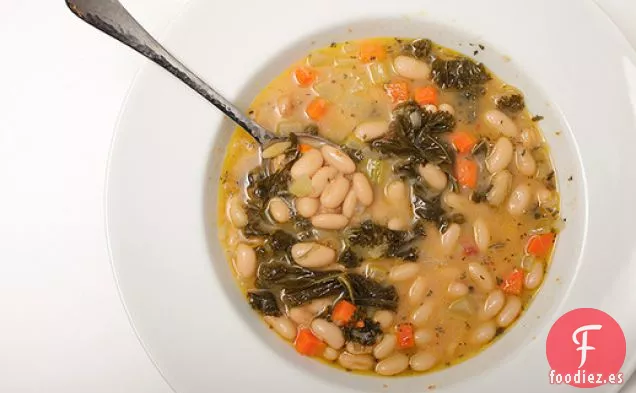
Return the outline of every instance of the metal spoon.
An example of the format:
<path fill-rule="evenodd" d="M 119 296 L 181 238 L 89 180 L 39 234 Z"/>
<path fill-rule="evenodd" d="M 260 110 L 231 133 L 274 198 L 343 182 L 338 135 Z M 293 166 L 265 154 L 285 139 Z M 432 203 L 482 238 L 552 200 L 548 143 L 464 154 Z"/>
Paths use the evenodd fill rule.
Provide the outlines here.
<path fill-rule="evenodd" d="M 181 63 L 170 53 L 138 23 L 118 0 L 66 0 L 66 3 L 72 12 L 82 20 L 128 46 L 157 64 L 172 74 L 202 96 L 237 124 L 246 130 L 260 145 L 265 145 L 278 137 L 276 135 L 255 122 Z M 305 134 L 299 134 L 299 139 L 312 144 L 333 144 L 333 143 L 315 135 Z"/>

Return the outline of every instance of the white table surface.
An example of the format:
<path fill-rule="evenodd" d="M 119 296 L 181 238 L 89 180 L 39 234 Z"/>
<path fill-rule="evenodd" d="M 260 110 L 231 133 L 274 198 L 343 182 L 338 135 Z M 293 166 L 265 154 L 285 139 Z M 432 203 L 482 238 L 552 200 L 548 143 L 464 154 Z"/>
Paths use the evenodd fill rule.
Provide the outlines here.
<path fill-rule="evenodd" d="M 133 392 L 167 393 L 171 392 L 141 347 L 127 319 L 116 288 L 106 250 L 103 199 L 106 163 L 115 123 L 123 99 L 136 72 L 145 61 L 128 49 L 82 23 L 69 13 L 61 0 L 1 0 L 0 6 L 0 392 L 94 393 Z M 187 0 L 124 0 L 125 4 L 151 32 L 160 36 Z M 636 43 L 636 12 L 634 0 L 605 0 L 604 8 Z M 622 392 L 636 393 L 636 378 L 632 379 Z"/>

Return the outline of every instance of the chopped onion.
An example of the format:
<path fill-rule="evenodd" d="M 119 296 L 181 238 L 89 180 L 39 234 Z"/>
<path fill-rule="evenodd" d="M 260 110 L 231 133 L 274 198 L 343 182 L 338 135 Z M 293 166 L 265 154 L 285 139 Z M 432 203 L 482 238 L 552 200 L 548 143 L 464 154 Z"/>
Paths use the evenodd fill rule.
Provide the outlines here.
<path fill-rule="evenodd" d="M 391 77 L 390 73 L 390 69 L 385 63 L 373 62 L 367 66 L 367 71 L 369 78 L 373 84 L 381 84 L 389 82 Z"/>
<path fill-rule="evenodd" d="M 320 97 L 327 99 L 329 101 L 334 102 L 338 100 L 342 97 L 343 93 L 343 89 L 340 85 L 336 83 L 332 83 L 329 81 L 326 81 L 315 84 L 314 88 Z"/>
<path fill-rule="evenodd" d="M 272 158 L 277 156 L 281 154 L 287 149 L 291 146 L 291 142 L 287 141 L 283 141 L 285 142 L 281 142 L 275 143 L 263 150 L 262 157 L 265 159 Z"/>
<path fill-rule="evenodd" d="M 277 132 L 279 135 L 283 135 L 285 136 L 290 134 L 291 133 L 301 133 L 303 128 L 301 123 L 300 122 L 292 121 L 282 121 L 277 124 Z"/>
<path fill-rule="evenodd" d="M 297 197 L 305 197 L 311 194 L 312 188 L 311 180 L 308 175 L 303 175 L 293 181 L 290 186 L 289 189 L 290 192 Z"/>
<path fill-rule="evenodd" d="M 471 316 L 475 314 L 475 305 L 467 297 L 463 297 L 453 302 L 449 306 L 449 310 L 454 313 L 465 316 Z"/>
<path fill-rule="evenodd" d="M 313 52 L 308 56 L 307 61 L 309 66 L 315 67 L 332 66 L 334 61 L 334 57 L 322 51 L 318 50 Z"/>

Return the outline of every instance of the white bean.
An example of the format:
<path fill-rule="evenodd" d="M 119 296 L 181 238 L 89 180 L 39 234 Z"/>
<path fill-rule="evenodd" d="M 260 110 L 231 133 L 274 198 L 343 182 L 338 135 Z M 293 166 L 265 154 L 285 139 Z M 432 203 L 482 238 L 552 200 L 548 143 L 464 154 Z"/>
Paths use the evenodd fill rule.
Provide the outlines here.
<path fill-rule="evenodd" d="M 491 274 L 486 267 L 480 264 L 475 262 L 471 262 L 468 266 L 468 271 L 470 278 L 474 281 L 478 288 L 484 291 L 490 291 L 494 289 L 495 285 L 494 279 Z"/>
<path fill-rule="evenodd" d="M 297 243 L 292 246 L 291 252 L 293 260 L 300 266 L 308 268 L 317 268 L 326 266 L 335 262 L 336 258 L 336 251 L 328 247 L 312 242 L 305 242 L 301 243 Z"/>
<path fill-rule="evenodd" d="M 425 180 L 428 185 L 437 190 L 442 190 L 446 188 L 447 184 L 447 175 L 435 164 L 428 163 L 425 165 L 418 165 L 418 171 L 420 175 Z"/>
<path fill-rule="evenodd" d="M 340 354 L 341 353 L 337 350 L 330 347 L 326 347 L 323 353 L 323 358 L 327 359 L 325 360 L 333 361 L 337 359 Z"/>
<path fill-rule="evenodd" d="M 248 218 L 246 213 L 238 196 L 232 196 L 228 201 L 228 215 L 230 220 L 234 227 L 238 228 L 242 228 L 246 226 L 248 222 Z"/>
<path fill-rule="evenodd" d="M 420 269 L 420 265 L 416 263 L 402 263 L 404 264 L 397 265 L 391 268 L 389 275 L 389 280 L 393 282 L 404 281 L 413 279 L 418 273 Z"/>
<path fill-rule="evenodd" d="M 405 184 L 401 181 L 393 181 L 386 186 L 385 193 L 386 197 L 394 204 L 403 202 L 407 197 L 407 189 Z"/>
<path fill-rule="evenodd" d="M 498 326 L 503 327 L 507 327 L 513 323 L 517 318 L 521 312 L 522 304 L 520 299 L 516 296 L 508 296 L 505 305 L 496 318 L 496 322 Z"/>
<path fill-rule="evenodd" d="M 555 207 L 557 203 L 557 200 L 555 196 L 555 193 L 551 191 L 545 187 L 542 186 L 537 189 L 536 194 L 537 202 L 540 206 L 545 207 Z"/>
<path fill-rule="evenodd" d="M 397 344 L 397 337 L 393 334 L 385 334 L 380 342 L 375 346 L 373 350 L 373 354 L 376 359 L 383 359 L 391 355 L 394 351 Z"/>
<path fill-rule="evenodd" d="M 235 263 L 235 267 L 236 271 L 241 278 L 248 278 L 253 277 L 256 271 L 257 263 L 257 259 L 256 254 L 253 248 L 246 244 L 239 244 L 236 250 Z"/>
<path fill-rule="evenodd" d="M 322 193 L 331 180 L 335 179 L 338 174 L 338 169 L 328 166 L 326 166 L 319 169 L 311 179 L 312 188 L 312 192 L 309 196 L 314 198 L 318 198 Z"/>
<path fill-rule="evenodd" d="M 409 56 L 399 55 L 394 60 L 394 66 L 396 73 L 406 78 L 413 79 L 428 79 L 430 75 L 431 71 L 430 66 L 424 62 Z"/>
<path fill-rule="evenodd" d="M 488 321 L 476 327 L 471 333 L 470 342 L 477 345 L 483 345 L 491 341 L 496 336 L 497 327 L 493 321 Z"/>
<path fill-rule="evenodd" d="M 408 225 L 406 221 L 403 218 L 399 217 L 392 217 L 387 223 L 387 227 L 392 230 L 406 230 Z"/>
<path fill-rule="evenodd" d="M 316 228 L 320 229 L 333 230 L 342 229 L 346 227 L 349 221 L 347 217 L 341 214 L 326 213 L 316 215 L 311 219 L 312 225 Z"/>
<path fill-rule="evenodd" d="M 373 346 L 365 346 L 361 344 L 356 342 L 351 341 L 346 343 L 345 350 L 350 353 L 355 354 L 371 354 L 373 351 Z"/>
<path fill-rule="evenodd" d="M 490 245 L 491 238 L 490 231 L 486 222 L 483 218 L 479 217 L 473 224 L 473 229 L 475 242 L 478 248 L 482 253 L 486 253 Z"/>
<path fill-rule="evenodd" d="M 517 146 L 515 154 L 515 160 L 516 166 L 519 172 L 524 175 L 530 177 L 534 176 L 536 172 L 537 168 L 536 162 L 532 155 L 532 152 L 528 149 L 522 146 Z"/>
<path fill-rule="evenodd" d="M 316 214 L 320 205 L 320 201 L 316 198 L 306 197 L 296 198 L 295 204 L 297 212 L 303 217 L 309 218 Z"/>
<path fill-rule="evenodd" d="M 421 306 L 414 310 L 411 316 L 411 320 L 413 324 L 417 327 L 422 327 L 428 322 L 434 311 L 434 307 L 435 303 L 430 299 L 424 301 Z"/>
<path fill-rule="evenodd" d="M 264 319 L 280 336 L 288 340 L 293 340 L 296 336 L 296 327 L 292 321 L 285 317 L 264 316 Z"/>
<path fill-rule="evenodd" d="M 424 105 L 423 108 L 424 110 L 429 112 L 432 113 L 436 113 L 438 110 L 437 106 L 436 106 L 432 104 L 426 104 L 428 105 Z"/>
<path fill-rule="evenodd" d="M 309 326 L 314 316 L 307 308 L 303 307 L 294 307 L 289 310 L 288 315 L 290 319 L 299 325 Z"/>
<path fill-rule="evenodd" d="M 381 328 L 384 330 L 388 328 L 392 325 L 395 318 L 395 314 L 391 311 L 387 310 L 379 310 L 374 313 L 373 320 L 378 323 L 379 323 Z"/>
<path fill-rule="evenodd" d="M 269 205 L 269 212 L 271 216 L 276 222 L 283 223 L 287 222 L 291 217 L 291 212 L 289 208 L 285 202 L 281 198 L 275 197 L 270 200 Z"/>
<path fill-rule="evenodd" d="M 479 312 L 479 318 L 483 321 L 489 320 L 495 317 L 501 310 L 504 307 L 506 299 L 505 298 L 505 294 L 500 289 L 496 289 L 491 291 L 485 301 L 483 306 Z"/>
<path fill-rule="evenodd" d="M 524 128 L 521 133 L 520 137 L 523 145 L 529 149 L 533 149 L 541 145 L 542 142 L 541 137 L 537 130 L 530 128 Z"/>
<path fill-rule="evenodd" d="M 505 199 L 509 193 L 513 177 L 511 173 L 507 170 L 502 170 L 494 175 L 492 179 L 492 188 L 488 192 L 486 197 L 489 203 L 494 206 L 499 206 Z"/>
<path fill-rule="evenodd" d="M 336 208 L 342 204 L 350 188 L 350 182 L 343 176 L 339 176 L 327 185 L 322 193 L 320 201 L 323 206 L 327 208 Z"/>
<path fill-rule="evenodd" d="M 324 312 L 327 308 L 328 307 L 332 305 L 333 301 L 332 299 L 328 298 L 322 298 L 314 300 L 307 305 L 308 310 L 314 314 L 314 315 L 318 315 Z"/>
<path fill-rule="evenodd" d="M 322 167 L 323 163 L 323 157 L 320 152 L 316 149 L 311 149 L 302 155 L 292 166 L 290 170 L 291 177 L 295 179 L 299 178 L 303 176 L 307 176 L 311 177 Z"/>
<path fill-rule="evenodd" d="M 433 342 L 436 337 L 435 333 L 432 329 L 426 328 L 420 328 L 415 330 L 414 334 L 414 338 L 415 344 L 419 347 L 424 347 Z"/>
<path fill-rule="evenodd" d="M 447 112 L 448 113 L 452 115 L 456 114 L 455 113 L 454 107 L 449 104 L 443 103 L 438 106 L 439 111 Z"/>
<path fill-rule="evenodd" d="M 411 356 L 409 361 L 410 367 L 415 371 L 425 371 L 429 370 L 437 364 L 438 360 L 436 355 L 431 351 L 421 351 Z"/>
<path fill-rule="evenodd" d="M 495 144 L 491 152 L 485 161 L 487 169 L 493 174 L 505 169 L 509 165 L 512 160 L 513 156 L 513 145 L 507 137 L 500 137 Z"/>
<path fill-rule="evenodd" d="M 543 280 L 544 274 L 544 264 L 539 261 L 535 261 L 532 266 L 530 270 L 526 275 L 524 279 L 524 283 L 526 288 L 532 290 L 538 288 Z"/>
<path fill-rule="evenodd" d="M 344 200 L 342 206 L 342 214 L 349 219 L 355 214 L 356 207 L 357 205 L 358 199 L 354 190 L 350 190 Z"/>
<path fill-rule="evenodd" d="M 517 186 L 512 192 L 508 201 L 507 209 L 510 214 L 514 216 L 519 216 L 526 212 L 531 202 L 531 190 L 529 184 L 522 183 Z"/>
<path fill-rule="evenodd" d="M 365 354 L 353 354 L 346 352 L 342 352 L 338 358 L 339 364 L 346 369 L 351 370 L 356 370 L 360 371 L 365 370 L 369 370 L 373 368 L 375 364 L 375 359 L 371 355 Z"/>
<path fill-rule="evenodd" d="M 448 295 L 454 298 L 457 298 L 462 297 L 468 294 L 469 290 L 468 286 L 462 282 L 454 281 L 449 284 L 449 285 L 447 289 Z"/>
<path fill-rule="evenodd" d="M 409 365 L 409 357 L 401 353 L 396 353 L 385 359 L 378 362 L 375 369 L 376 373 L 381 375 L 388 376 L 395 375 L 400 373 L 407 369 Z"/>
<path fill-rule="evenodd" d="M 464 210 L 470 206 L 471 202 L 465 197 L 459 194 L 452 192 L 446 192 L 443 196 L 443 200 L 446 205 L 450 208 L 459 211 Z"/>
<path fill-rule="evenodd" d="M 324 319 L 314 319 L 311 324 L 311 329 L 316 336 L 325 342 L 331 347 L 335 349 L 339 349 L 343 347 L 345 343 L 345 339 L 343 334 L 340 328 L 334 324 Z"/>
<path fill-rule="evenodd" d="M 427 280 L 424 276 L 418 276 L 413 282 L 409 289 L 408 295 L 409 299 L 409 303 L 413 306 L 421 303 L 425 296 L 429 288 Z"/>
<path fill-rule="evenodd" d="M 385 121 L 367 121 L 362 123 L 361 123 L 355 128 L 354 133 L 358 138 L 365 142 L 373 140 L 379 138 L 388 132 L 388 123 Z"/>
<path fill-rule="evenodd" d="M 446 255 L 452 254 L 456 246 L 461 233 L 461 227 L 456 223 L 452 223 L 441 236 L 441 245 L 443 250 Z"/>
<path fill-rule="evenodd" d="M 507 115 L 502 112 L 495 109 L 488 111 L 484 114 L 484 119 L 488 125 L 489 125 L 494 129 L 500 132 L 504 135 L 508 137 L 516 137 L 518 133 L 518 129 L 516 125 Z"/>
<path fill-rule="evenodd" d="M 352 181 L 353 190 L 355 190 L 356 195 L 360 203 L 365 206 L 370 206 L 373 202 L 373 191 L 370 182 L 364 174 L 358 172 L 353 174 Z"/>
<path fill-rule="evenodd" d="M 351 174 L 355 172 L 356 166 L 352 159 L 345 153 L 338 149 L 332 146 L 326 145 L 321 148 L 321 150 L 324 161 L 335 168 L 339 171 L 345 174 Z"/>

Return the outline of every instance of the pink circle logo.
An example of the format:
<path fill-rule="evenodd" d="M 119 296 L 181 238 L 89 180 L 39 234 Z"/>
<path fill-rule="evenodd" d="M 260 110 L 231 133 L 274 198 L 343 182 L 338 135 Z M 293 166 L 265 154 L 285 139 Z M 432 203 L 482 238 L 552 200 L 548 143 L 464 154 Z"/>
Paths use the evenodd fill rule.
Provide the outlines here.
<path fill-rule="evenodd" d="M 619 372 L 625 359 L 626 353 L 626 342 L 624 334 L 618 323 L 608 314 L 600 310 L 589 308 L 582 308 L 570 311 L 557 320 L 548 334 L 546 345 L 546 354 L 551 369 L 549 377 L 552 384 L 567 384 L 575 387 L 586 388 L 596 387 L 606 384 L 623 384 L 623 374 Z"/>

